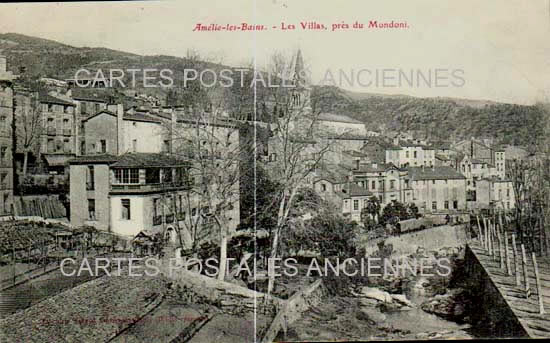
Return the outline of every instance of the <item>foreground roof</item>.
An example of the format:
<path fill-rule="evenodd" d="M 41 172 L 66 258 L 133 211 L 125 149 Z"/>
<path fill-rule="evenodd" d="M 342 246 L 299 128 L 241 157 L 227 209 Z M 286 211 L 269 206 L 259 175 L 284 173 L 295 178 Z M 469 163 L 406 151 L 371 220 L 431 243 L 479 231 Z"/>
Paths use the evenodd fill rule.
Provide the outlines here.
<path fill-rule="evenodd" d="M 77 157 L 69 161 L 69 164 L 108 164 L 112 167 L 117 168 L 129 168 L 152 167 L 166 167 L 181 166 L 188 163 L 188 161 L 172 155 L 157 153 L 128 153 L 118 156 L 108 154 L 88 155 Z"/>

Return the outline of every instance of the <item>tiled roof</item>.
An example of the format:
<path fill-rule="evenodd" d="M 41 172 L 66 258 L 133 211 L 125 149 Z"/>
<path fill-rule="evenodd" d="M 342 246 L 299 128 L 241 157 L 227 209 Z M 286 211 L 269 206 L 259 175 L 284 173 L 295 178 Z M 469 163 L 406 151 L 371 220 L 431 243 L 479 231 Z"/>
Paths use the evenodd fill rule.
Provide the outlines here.
<path fill-rule="evenodd" d="M 373 194 L 366 189 L 357 185 L 357 184 L 351 182 L 349 183 L 344 183 L 342 189 L 342 191 L 336 192 L 336 194 L 344 199 L 352 197 L 369 196 Z"/>
<path fill-rule="evenodd" d="M 111 167 L 164 167 L 177 166 L 182 165 L 188 163 L 188 161 L 171 155 L 166 154 L 150 153 L 127 153 L 117 157 L 117 161 Z"/>
<path fill-rule="evenodd" d="M 163 167 L 180 166 L 188 163 L 188 161 L 168 154 L 152 153 L 127 153 L 120 156 L 116 156 L 108 154 L 88 155 L 77 157 L 69 161 L 69 164 L 110 164 L 111 167 L 126 168 L 153 167 Z"/>
<path fill-rule="evenodd" d="M 354 170 L 355 172 L 362 173 L 383 172 L 384 172 L 392 168 L 399 170 L 401 170 L 392 163 L 378 163 L 374 164 L 377 166 L 374 166 L 372 162 L 367 164 L 360 164 L 359 169 Z"/>
<path fill-rule="evenodd" d="M 135 113 L 131 114 L 129 113 L 125 113 L 123 117 L 124 120 L 135 121 L 148 122 L 157 123 L 161 123 L 161 120 L 153 117 L 149 115 L 142 113 Z M 92 118 L 104 113 L 113 116 L 118 116 L 116 115 L 117 114 L 105 109 L 100 111 L 95 114 L 83 119 L 83 121 L 87 121 L 91 119 Z"/>
<path fill-rule="evenodd" d="M 45 93 L 41 93 L 40 95 L 39 93 L 39 101 L 42 103 L 49 103 L 62 105 L 71 106 L 75 106 L 75 104 L 66 100 L 61 99 L 50 95 Z"/>
<path fill-rule="evenodd" d="M 353 157 L 367 157 L 367 154 L 358 151 L 352 150 L 347 150 L 342 152 Z"/>
<path fill-rule="evenodd" d="M 344 132 L 346 133 L 338 134 L 334 134 L 330 133 L 330 134 L 323 135 L 324 137 L 325 138 L 337 140 L 367 140 L 371 137 L 364 135 L 351 133 L 349 132 Z"/>
<path fill-rule="evenodd" d="M 369 137 L 367 140 L 366 146 L 373 145 L 378 145 L 387 150 L 401 150 L 401 148 L 400 147 L 388 142 L 385 140 L 381 138 L 377 137 Z"/>
<path fill-rule="evenodd" d="M 126 113 L 124 114 L 123 119 L 126 120 L 135 121 L 150 122 L 157 123 L 161 123 L 161 120 L 155 118 L 150 115 L 143 113 L 141 113 L 137 112 L 132 114 Z"/>
<path fill-rule="evenodd" d="M 317 120 L 326 121 L 340 122 L 347 123 L 359 124 L 363 124 L 363 123 L 359 121 L 344 115 L 329 113 L 324 112 L 326 113 L 320 113 L 317 118 Z"/>
<path fill-rule="evenodd" d="M 95 164 L 106 163 L 108 164 L 113 163 L 117 161 L 117 156 L 112 155 L 108 154 L 98 154 L 96 155 L 85 155 L 76 157 L 68 161 L 69 164 Z"/>
<path fill-rule="evenodd" d="M 435 167 L 409 167 L 407 168 L 409 175 L 412 180 L 427 180 L 450 179 L 465 179 L 465 176 L 460 173 L 451 167 L 445 166 L 439 166 Z"/>
<path fill-rule="evenodd" d="M 100 102 L 108 102 L 109 95 L 96 89 L 87 89 L 79 87 L 71 88 L 71 96 L 73 99 L 80 100 Z"/>

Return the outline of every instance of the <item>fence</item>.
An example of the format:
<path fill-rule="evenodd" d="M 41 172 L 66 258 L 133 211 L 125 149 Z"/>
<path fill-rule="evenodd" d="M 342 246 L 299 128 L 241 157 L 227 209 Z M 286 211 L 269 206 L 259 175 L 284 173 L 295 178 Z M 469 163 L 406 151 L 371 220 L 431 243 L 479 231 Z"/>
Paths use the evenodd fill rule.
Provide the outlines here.
<path fill-rule="evenodd" d="M 502 217 L 498 215 L 498 225 L 496 215 L 492 220 L 488 218 L 476 216 L 477 226 L 477 239 L 482 249 L 488 253 L 499 264 L 499 268 L 509 277 L 514 277 L 516 287 L 528 298 L 532 295 L 531 286 L 529 282 L 529 277 L 528 264 L 531 262 L 533 269 L 535 284 L 539 307 L 538 311 L 541 315 L 545 313 L 540 275 L 536 256 L 535 252 L 531 252 L 530 261 L 527 256 L 525 244 L 516 242 L 516 236 L 513 232 L 510 236 L 504 227 Z"/>

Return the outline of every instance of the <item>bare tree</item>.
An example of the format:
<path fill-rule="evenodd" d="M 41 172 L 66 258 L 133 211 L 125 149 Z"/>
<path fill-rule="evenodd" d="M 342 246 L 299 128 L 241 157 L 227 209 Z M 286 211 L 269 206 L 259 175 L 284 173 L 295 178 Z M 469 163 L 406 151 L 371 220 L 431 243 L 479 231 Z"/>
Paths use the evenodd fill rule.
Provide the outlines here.
<path fill-rule="evenodd" d="M 320 113 L 312 111 L 309 99 L 309 91 L 306 85 L 306 73 L 303 69 L 303 62 L 299 53 L 294 59 L 294 68 L 289 68 L 292 62 L 281 53 L 277 53 L 272 56 L 271 64 L 268 72 L 282 80 L 292 80 L 292 87 L 282 87 L 268 88 L 266 98 L 276 110 L 272 118 L 272 135 L 269 140 L 269 150 L 270 156 L 267 162 L 267 167 L 273 180 L 279 187 L 278 194 L 274 194 L 277 211 L 277 219 L 276 224 L 271 233 L 271 249 L 270 258 L 274 259 L 278 255 L 279 241 L 282 231 L 288 226 L 289 216 L 299 189 L 310 184 L 316 170 L 322 166 L 326 153 L 330 151 L 334 144 L 332 140 L 327 138 L 331 135 L 319 123 L 318 117 Z M 274 274 L 269 272 L 268 293 L 272 292 L 274 285 Z"/>
<path fill-rule="evenodd" d="M 29 155 L 36 150 L 40 142 L 40 138 L 43 132 L 44 128 L 41 108 L 37 92 L 30 92 L 20 93 L 17 98 L 16 125 L 15 132 L 17 143 L 24 155 L 23 168 L 23 176 L 26 176 L 27 172 Z"/>

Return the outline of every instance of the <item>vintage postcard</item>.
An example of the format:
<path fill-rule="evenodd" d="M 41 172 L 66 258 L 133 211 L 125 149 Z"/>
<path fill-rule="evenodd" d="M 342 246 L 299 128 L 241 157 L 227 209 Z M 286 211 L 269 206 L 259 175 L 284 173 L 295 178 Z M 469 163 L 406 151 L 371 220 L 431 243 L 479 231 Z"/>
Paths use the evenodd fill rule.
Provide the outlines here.
<path fill-rule="evenodd" d="M 418 0 L 380 1 L 258 0 L 13 2 L 0 4 L 0 342 L 149 342 L 232 343 L 386 341 L 550 337 L 550 0 Z"/>

